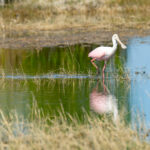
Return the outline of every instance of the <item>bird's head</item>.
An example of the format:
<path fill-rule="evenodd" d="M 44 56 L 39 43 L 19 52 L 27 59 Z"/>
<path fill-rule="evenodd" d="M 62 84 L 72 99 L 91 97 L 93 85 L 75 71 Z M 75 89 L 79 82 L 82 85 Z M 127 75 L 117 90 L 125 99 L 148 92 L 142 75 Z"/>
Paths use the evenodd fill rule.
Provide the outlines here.
<path fill-rule="evenodd" d="M 125 49 L 127 48 L 120 40 L 118 35 L 116 34 L 115 33 L 112 37 L 112 39 L 117 41 L 121 46 L 124 50 Z"/>
<path fill-rule="evenodd" d="M 119 38 L 118 34 L 115 34 L 111 37 L 116 40 Z"/>

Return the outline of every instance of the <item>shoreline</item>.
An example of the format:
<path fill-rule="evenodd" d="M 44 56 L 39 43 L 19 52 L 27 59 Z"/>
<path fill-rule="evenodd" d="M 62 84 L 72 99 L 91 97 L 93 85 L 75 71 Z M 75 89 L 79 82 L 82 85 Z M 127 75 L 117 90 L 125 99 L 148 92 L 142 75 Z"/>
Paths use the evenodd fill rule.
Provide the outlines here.
<path fill-rule="evenodd" d="M 99 28 L 91 28 L 82 27 L 78 28 L 68 28 L 56 30 L 42 31 L 38 31 L 34 32 L 28 31 L 17 32 L 13 31 L 5 32 L 0 35 L 0 47 L 3 49 L 40 49 L 46 47 L 66 46 L 78 44 L 88 44 L 103 45 L 107 44 L 108 45 L 112 43 L 111 38 L 114 33 L 117 33 L 122 41 L 126 44 L 129 38 L 134 37 L 139 37 L 146 36 L 150 35 L 150 30 L 146 29 L 147 30 L 137 29 L 128 29 L 122 30 L 120 29 L 110 30 Z"/>

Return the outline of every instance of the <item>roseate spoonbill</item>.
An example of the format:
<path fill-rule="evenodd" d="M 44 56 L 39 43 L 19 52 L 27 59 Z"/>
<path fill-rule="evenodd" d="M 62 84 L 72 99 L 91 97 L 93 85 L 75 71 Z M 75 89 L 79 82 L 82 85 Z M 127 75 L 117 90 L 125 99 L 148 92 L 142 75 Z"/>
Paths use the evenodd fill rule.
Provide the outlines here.
<path fill-rule="evenodd" d="M 119 119 L 118 112 L 117 100 L 116 97 L 111 94 L 107 91 L 106 92 L 106 88 L 104 84 L 103 83 L 104 92 L 102 91 L 103 92 L 98 91 L 98 83 L 99 85 L 98 81 L 97 84 L 95 88 L 94 88 L 90 94 L 90 109 L 99 114 L 106 114 L 110 113 L 113 114 L 113 119 L 115 122 Z"/>
<path fill-rule="evenodd" d="M 112 37 L 112 41 L 113 45 L 112 47 L 106 47 L 102 46 L 98 47 L 90 52 L 88 55 L 88 57 L 89 57 L 93 58 L 91 60 L 91 62 L 96 69 L 97 69 L 97 70 L 99 74 L 98 66 L 93 62 L 96 60 L 100 61 L 103 60 L 104 60 L 104 66 L 102 72 L 103 70 L 103 81 L 104 79 L 104 71 L 106 67 L 106 63 L 109 58 L 113 56 L 113 55 L 117 49 L 117 42 L 120 44 L 123 49 L 126 49 L 127 48 L 120 40 L 118 35 L 116 34 L 115 33 Z"/>

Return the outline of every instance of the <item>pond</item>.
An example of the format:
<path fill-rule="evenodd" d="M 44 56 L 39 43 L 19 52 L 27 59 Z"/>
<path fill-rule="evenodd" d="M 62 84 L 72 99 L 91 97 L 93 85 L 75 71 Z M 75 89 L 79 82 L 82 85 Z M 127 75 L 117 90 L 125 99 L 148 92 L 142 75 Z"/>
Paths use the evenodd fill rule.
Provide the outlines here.
<path fill-rule="evenodd" d="M 145 121 L 147 128 L 150 128 L 150 108 L 149 110 L 150 102 L 150 61 L 149 57 L 150 51 L 150 37 L 146 37 L 144 38 L 133 38 L 128 41 L 127 50 L 122 50 L 119 46 L 116 53 L 112 59 L 108 61 L 105 73 L 105 85 L 103 85 L 101 75 L 96 75 L 96 70 L 92 65 L 89 58 L 87 57 L 89 52 L 99 45 L 94 45 L 82 44 L 70 46 L 63 46 L 48 48 L 28 50 L 18 49 L 16 50 L 0 49 L 0 107 L 6 114 L 15 110 L 18 114 L 27 118 L 30 116 L 34 102 L 37 106 L 37 107 L 43 110 L 44 114 L 48 115 L 52 117 L 62 111 L 83 120 L 85 112 L 97 114 L 112 113 L 114 119 L 118 118 L 122 114 L 127 123 L 139 126 L 137 116 L 141 119 Z M 97 62 L 97 64 L 102 69 L 104 62 Z M 107 89 L 107 93 L 105 92 L 105 88 Z"/>

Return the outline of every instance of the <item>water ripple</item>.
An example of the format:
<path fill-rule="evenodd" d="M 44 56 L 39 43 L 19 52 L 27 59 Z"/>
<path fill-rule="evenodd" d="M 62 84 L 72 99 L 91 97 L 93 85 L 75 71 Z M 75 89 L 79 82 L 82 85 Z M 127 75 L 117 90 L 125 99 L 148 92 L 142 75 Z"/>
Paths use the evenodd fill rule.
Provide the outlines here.
<path fill-rule="evenodd" d="M 50 75 L 10 75 L 0 76 L 0 78 L 11 79 L 23 79 L 21 80 L 28 79 L 88 79 L 86 78 L 91 79 L 98 79 L 99 77 L 100 76 L 86 75 L 74 75 L 60 74 L 52 74 Z"/>

